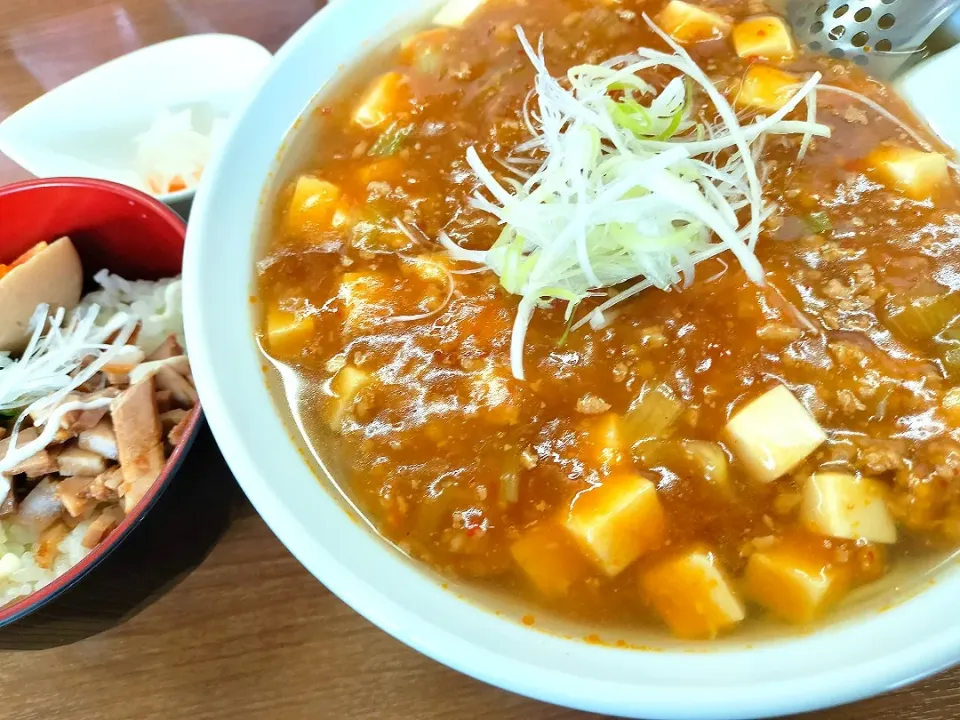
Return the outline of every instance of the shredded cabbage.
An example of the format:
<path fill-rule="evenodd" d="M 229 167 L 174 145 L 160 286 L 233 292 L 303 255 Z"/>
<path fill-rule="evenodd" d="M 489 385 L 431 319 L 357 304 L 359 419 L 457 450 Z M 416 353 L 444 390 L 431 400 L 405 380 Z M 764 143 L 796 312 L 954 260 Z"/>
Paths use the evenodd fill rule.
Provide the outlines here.
<path fill-rule="evenodd" d="M 173 334 L 181 346 L 185 344 L 183 329 L 181 281 L 179 276 L 155 281 L 142 280 L 130 281 L 102 269 L 93 278 L 100 288 L 84 297 L 74 314 L 78 314 L 95 305 L 102 309 L 97 323 L 106 322 L 117 313 L 124 313 L 134 317 L 141 323 L 136 343 L 146 354 L 150 354 Z"/>
<path fill-rule="evenodd" d="M 803 153 L 813 137 L 830 137 L 830 128 L 815 121 L 815 90 L 821 75 L 813 74 L 778 112 L 741 125 L 732 106 L 686 52 L 646 19 L 674 52 L 669 53 L 643 48 L 597 65 L 580 65 L 570 68 L 563 83 L 549 74 L 543 55 L 543 39 L 535 52 L 519 25 L 515 30 L 536 72 L 535 85 L 524 106 L 524 118 L 532 137 L 505 159 L 494 159 L 517 177 L 498 180 L 471 146 L 465 158 L 482 186 L 470 203 L 498 218 L 504 230 L 487 251 L 467 250 L 442 233 L 438 240 L 455 260 L 479 263 L 497 274 L 504 289 L 521 297 L 511 340 L 511 368 L 516 379 L 524 378 L 523 355 L 527 328 L 536 309 L 556 300 L 567 303 L 566 316 L 569 321 L 580 303 L 604 288 L 636 281 L 572 326 L 602 326 L 605 310 L 651 286 L 664 290 L 690 286 L 698 263 L 729 250 L 754 282 L 763 283 L 764 272 L 754 253 L 762 223 L 775 209 L 763 202 L 756 158 L 767 134 L 803 134 Z M 719 121 L 713 124 L 694 116 L 693 96 L 696 88 L 712 103 Z M 644 72 L 665 67 L 679 72 L 659 93 L 641 77 Z M 783 119 L 806 99 L 808 111 L 806 121 Z M 740 214 L 748 214 L 749 221 L 741 225 Z"/>

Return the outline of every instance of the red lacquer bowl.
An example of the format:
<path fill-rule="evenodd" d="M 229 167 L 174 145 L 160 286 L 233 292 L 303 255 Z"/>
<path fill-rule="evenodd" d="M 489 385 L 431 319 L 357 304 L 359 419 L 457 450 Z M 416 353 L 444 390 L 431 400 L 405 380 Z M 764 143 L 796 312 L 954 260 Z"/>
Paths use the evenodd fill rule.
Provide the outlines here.
<path fill-rule="evenodd" d="M 136 190 L 106 181 L 75 178 L 60 178 L 29 181 L 0 188 L 0 263 L 11 261 L 37 243 L 69 235 L 79 252 L 87 280 L 103 267 L 128 279 L 157 279 L 180 274 L 186 228 L 182 219 L 162 203 Z M 198 406 L 191 414 L 188 430 L 155 483 L 115 530 L 80 562 L 41 590 L 0 608 L 0 628 L 22 619 L 66 594 L 109 555 L 136 528 L 170 483 L 201 426 L 201 412 Z"/>

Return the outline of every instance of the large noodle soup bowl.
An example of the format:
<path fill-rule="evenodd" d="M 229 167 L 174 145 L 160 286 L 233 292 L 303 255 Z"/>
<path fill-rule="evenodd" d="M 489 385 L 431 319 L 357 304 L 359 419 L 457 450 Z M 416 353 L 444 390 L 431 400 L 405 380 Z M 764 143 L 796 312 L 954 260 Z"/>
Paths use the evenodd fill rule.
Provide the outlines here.
<path fill-rule="evenodd" d="M 563 621 L 481 588 L 446 580 L 401 553 L 364 523 L 336 489 L 332 477 L 311 460 L 280 395 L 265 380 L 265 360 L 257 346 L 253 305 L 255 266 L 271 219 L 271 203 L 285 161 L 301 130 L 298 121 L 320 91 L 366 55 L 379 42 L 430 13 L 432 1 L 398 3 L 393 0 L 337 0 L 320 12 L 289 41 L 242 116 L 199 192 L 189 228 L 184 270 L 185 320 L 194 374 L 211 427 L 243 489 L 267 523 L 298 560 L 334 593 L 388 633 L 442 663 L 499 687 L 557 704 L 615 715 L 651 718 L 742 718 L 767 717 L 839 704 L 902 686 L 960 661 L 960 623 L 956 619 L 956 599 L 960 594 L 960 577 L 951 564 L 912 573 L 899 584 L 906 590 L 893 604 L 889 593 L 861 598 L 811 634 L 788 634 L 781 628 L 765 628 L 710 643 L 684 643 L 653 631 L 601 632 L 603 638 L 627 640 L 631 650 L 580 640 L 599 629 Z M 536 627 L 524 626 L 522 616 L 536 613 Z"/>

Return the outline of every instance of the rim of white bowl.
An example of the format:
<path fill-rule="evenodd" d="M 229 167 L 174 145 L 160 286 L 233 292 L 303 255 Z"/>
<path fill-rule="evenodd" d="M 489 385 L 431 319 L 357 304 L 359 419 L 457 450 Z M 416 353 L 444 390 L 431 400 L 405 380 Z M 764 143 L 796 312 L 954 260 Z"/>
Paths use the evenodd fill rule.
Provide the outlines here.
<path fill-rule="evenodd" d="M 838 705 L 909 684 L 960 661 L 960 625 L 953 616 L 960 575 L 951 573 L 916 597 L 882 613 L 831 626 L 805 636 L 705 652 L 622 650 L 547 635 L 452 596 L 427 570 L 399 559 L 397 551 L 353 520 L 306 465 L 264 383 L 248 299 L 254 265 L 253 245 L 263 186 L 275 168 L 277 150 L 313 93 L 299 86 L 312 82 L 314 91 L 335 73 L 338 65 L 362 55 L 359 33 L 388 36 L 400 13 L 390 0 L 335 0 L 298 31 L 279 53 L 198 191 L 188 234 L 184 265 L 185 325 L 193 369 L 209 424 L 243 490 L 275 534 L 312 574 L 363 616 L 404 643 L 457 670 L 502 688 L 558 705 L 621 716 L 689 720 L 769 717 Z"/>

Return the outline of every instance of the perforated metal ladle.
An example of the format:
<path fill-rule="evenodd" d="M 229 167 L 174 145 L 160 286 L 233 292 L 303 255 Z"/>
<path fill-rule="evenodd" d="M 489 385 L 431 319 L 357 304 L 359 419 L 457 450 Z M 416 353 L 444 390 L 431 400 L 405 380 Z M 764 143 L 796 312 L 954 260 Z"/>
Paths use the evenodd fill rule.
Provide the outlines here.
<path fill-rule="evenodd" d="M 798 41 L 812 50 L 832 57 L 849 59 L 864 67 L 873 75 L 882 79 L 890 79 L 908 62 L 923 52 L 923 44 L 938 27 L 960 8 L 960 0 L 786 0 L 786 13 Z"/>

